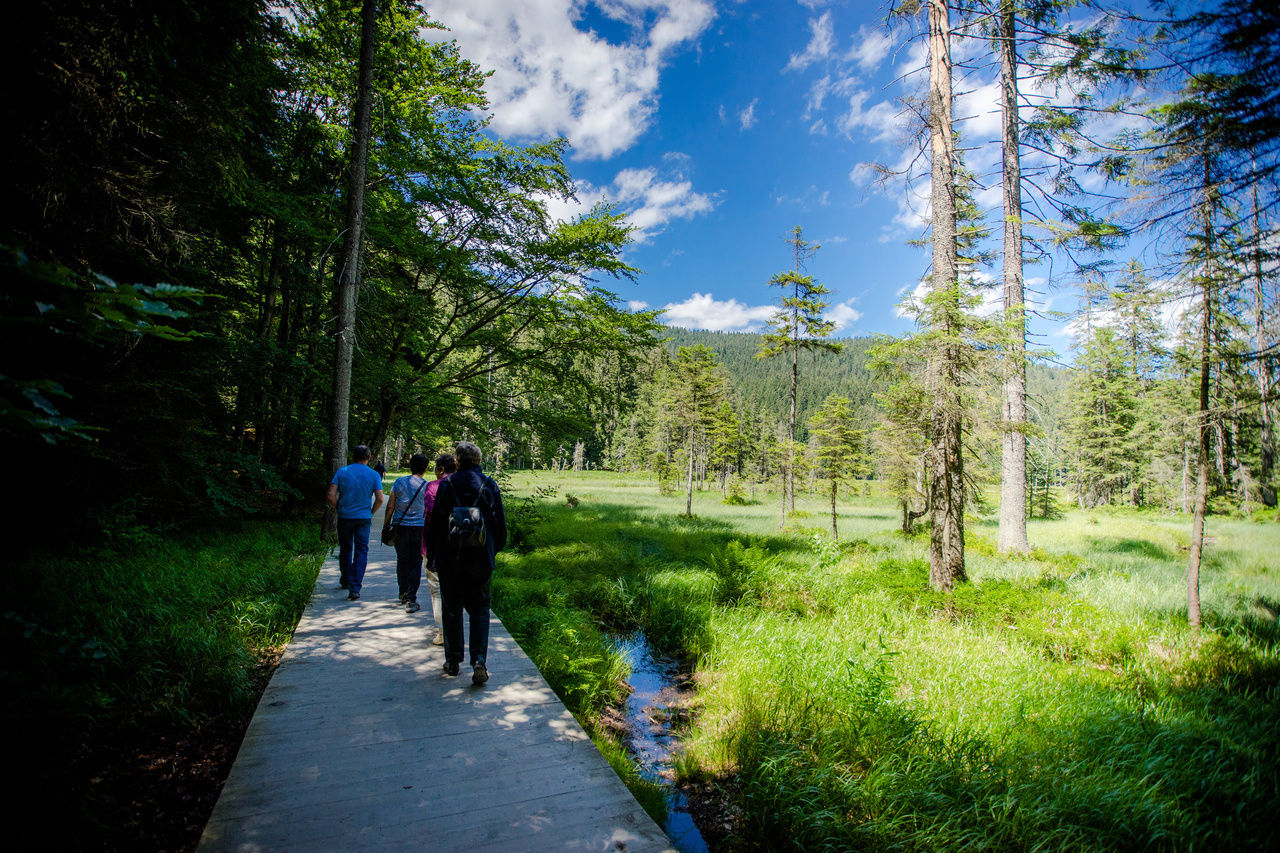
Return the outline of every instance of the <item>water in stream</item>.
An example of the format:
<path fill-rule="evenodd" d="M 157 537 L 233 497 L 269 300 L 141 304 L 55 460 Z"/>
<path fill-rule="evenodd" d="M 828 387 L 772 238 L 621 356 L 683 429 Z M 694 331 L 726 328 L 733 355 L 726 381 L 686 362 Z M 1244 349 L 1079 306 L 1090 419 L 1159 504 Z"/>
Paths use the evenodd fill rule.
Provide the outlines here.
<path fill-rule="evenodd" d="M 673 785 L 672 759 L 679 740 L 671 730 L 667 709 L 677 698 L 678 664 L 670 659 L 655 657 L 642 632 L 614 638 L 618 648 L 632 669 L 629 681 L 632 691 L 626 702 L 626 715 L 630 731 L 626 744 L 646 777 L 666 786 L 668 791 L 668 816 L 664 828 L 677 850 L 687 853 L 705 853 L 707 847 L 690 814 L 688 799 Z"/>

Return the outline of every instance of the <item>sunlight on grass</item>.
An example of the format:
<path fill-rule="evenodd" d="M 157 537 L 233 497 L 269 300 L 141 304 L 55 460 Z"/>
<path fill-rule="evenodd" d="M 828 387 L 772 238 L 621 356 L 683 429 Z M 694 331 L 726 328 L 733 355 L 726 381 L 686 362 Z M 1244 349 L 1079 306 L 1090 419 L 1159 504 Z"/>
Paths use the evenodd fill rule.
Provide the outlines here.
<path fill-rule="evenodd" d="M 677 767 L 683 775 L 717 782 L 743 813 L 732 846 L 804 848 L 901 847 L 936 849 L 1272 846 L 1280 723 L 1280 671 L 1275 610 L 1280 600 L 1280 527 L 1212 517 L 1202 591 L 1207 628 L 1196 635 L 1186 625 L 1184 581 L 1188 520 L 1145 513 L 1068 511 L 1061 520 L 1031 522 L 1032 554 L 1010 558 L 995 553 L 993 522 L 976 518 L 966 537 L 971 582 L 947 597 L 927 589 L 927 536 L 901 537 L 893 507 L 873 495 L 841 504 L 839 547 L 822 532 L 829 523 L 824 501 L 803 496 L 784 529 L 772 494 L 746 506 L 724 506 L 717 491 L 695 493 L 694 519 L 681 519 L 683 496 L 662 498 L 653 482 L 603 473 L 515 473 L 513 493 L 554 485 L 559 495 L 540 504 L 526 553 L 504 555 L 494 605 L 521 642 L 549 659 L 547 625 L 578 618 L 581 627 L 559 651 L 584 662 L 547 676 L 586 721 L 617 697 L 615 668 L 588 665 L 607 658 L 606 640 L 591 624 L 610 630 L 644 629 L 656 647 L 685 657 L 699 685 L 696 714 Z"/>

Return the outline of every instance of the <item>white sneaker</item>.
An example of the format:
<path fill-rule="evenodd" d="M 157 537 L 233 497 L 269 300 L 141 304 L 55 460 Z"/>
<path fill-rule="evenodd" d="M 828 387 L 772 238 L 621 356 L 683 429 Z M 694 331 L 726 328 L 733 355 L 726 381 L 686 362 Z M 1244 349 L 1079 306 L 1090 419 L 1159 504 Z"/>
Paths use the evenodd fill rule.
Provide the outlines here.
<path fill-rule="evenodd" d="M 437 646 L 444 646 L 444 636 L 443 631 L 437 631 L 435 636 L 432 642 L 432 645 Z"/>

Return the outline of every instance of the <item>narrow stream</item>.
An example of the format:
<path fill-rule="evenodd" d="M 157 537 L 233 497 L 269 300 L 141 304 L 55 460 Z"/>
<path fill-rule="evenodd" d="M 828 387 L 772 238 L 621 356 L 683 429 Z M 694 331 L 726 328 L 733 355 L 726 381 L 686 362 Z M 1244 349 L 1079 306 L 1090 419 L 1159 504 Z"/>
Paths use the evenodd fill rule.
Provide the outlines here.
<path fill-rule="evenodd" d="M 678 664 L 673 660 L 655 657 L 643 633 L 638 631 L 632 635 L 615 637 L 614 641 L 632 669 L 629 681 L 632 691 L 626 702 L 626 715 L 630 731 L 626 744 L 644 776 L 667 787 L 668 793 L 668 814 L 664 829 L 677 849 L 683 853 L 706 853 L 708 848 L 691 816 L 687 798 L 673 783 L 672 754 L 678 745 L 678 738 L 671 730 L 667 709 L 677 698 Z"/>

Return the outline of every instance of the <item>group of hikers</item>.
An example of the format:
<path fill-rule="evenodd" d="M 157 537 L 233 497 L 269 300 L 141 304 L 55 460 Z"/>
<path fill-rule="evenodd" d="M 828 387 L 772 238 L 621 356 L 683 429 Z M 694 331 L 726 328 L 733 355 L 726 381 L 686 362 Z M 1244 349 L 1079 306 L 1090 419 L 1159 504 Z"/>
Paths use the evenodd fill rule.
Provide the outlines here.
<path fill-rule="evenodd" d="M 433 644 L 444 646 L 444 672 L 457 677 L 465 654 L 462 613 L 465 609 L 470 621 L 469 643 L 473 685 L 482 685 L 488 680 L 487 653 L 489 626 L 490 584 L 496 553 L 505 547 L 507 531 L 500 490 L 494 480 L 482 473 L 482 452 L 473 442 L 458 442 L 452 455 L 444 453 L 435 460 L 434 480 L 425 478 L 431 460 L 420 452 L 410 457 L 410 474 L 396 480 L 386 501 L 382 541 L 395 547 L 400 601 L 408 614 L 421 610 L 417 598 L 425 572 L 436 628 Z M 368 541 L 373 518 L 384 503 L 382 475 L 369 465 L 371 450 L 361 444 L 353 450 L 353 463 L 338 470 L 329 485 L 328 501 L 337 511 L 340 579 L 339 588 L 347 591 L 348 601 L 360 601 L 368 555 Z"/>

